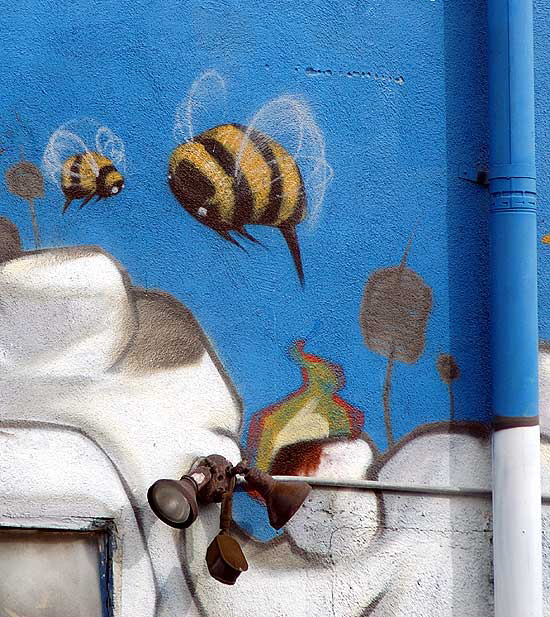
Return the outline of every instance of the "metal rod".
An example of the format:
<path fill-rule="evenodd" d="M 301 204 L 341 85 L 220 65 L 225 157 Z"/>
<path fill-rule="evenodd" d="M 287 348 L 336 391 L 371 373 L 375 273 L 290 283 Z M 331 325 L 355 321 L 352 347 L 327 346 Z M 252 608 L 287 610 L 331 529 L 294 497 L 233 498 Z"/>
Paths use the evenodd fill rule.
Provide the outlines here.
<path fill-rule="evenodd" d="M 312 477 L 290 476 L 272 476 L 275 480 L 283 482 L 301 481 L 306 482 L 314 487 L 350 488 L 377 491 L 403 493 L 411 493 L 450 496 L 458 496 L 491 497 L 491 489 L 467 487 L 435 486 L 425 485 L 408 485 L 366 480 L 337 480 Z"/>
<path fill-rule="evenodd" d="M 302 476 L 273 476 L 274 480 L 286 483 L 300 481 L 305 482 L 316 488 L 352 489 L 425 495 L 492 498 L 492 490 L 489 488 L 440 486 L 424 485 L 410 485 L 358 479 L 349 480 Z M 550 494 L 542 494 L 542 502 L 550 503 Z M 239 477 L 238 484 L 244 484 L 245 480 Z"/>

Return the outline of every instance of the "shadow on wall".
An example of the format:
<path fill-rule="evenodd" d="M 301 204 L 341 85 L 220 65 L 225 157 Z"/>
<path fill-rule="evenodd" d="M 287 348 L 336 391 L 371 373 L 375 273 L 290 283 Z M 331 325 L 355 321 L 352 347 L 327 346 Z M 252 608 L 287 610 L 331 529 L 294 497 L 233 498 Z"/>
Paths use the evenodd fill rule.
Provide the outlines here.
<path fill-rule="evenodd" d="M 446 126 L 446 209 L 448 260 L 446 267 L 448 272 L 449 324 L 450 332 L 449 351 L 454 358 L 460 358 L 464 370 L 459 389 L 463 410 L 471 409 L 472 417 L 478 418 L 490 411 L 488 352 L 488 296 L 475 291 L 489 289 L 488 266 L 489 254 L 488 237 L 488 224 L 489 196 L 487 188 L 458 178 L 460 167 L 472 168 L 475 172 L 488 168 L 488 121 L 483 104 L 487 99 L 486 26 L 486 3 L 475 3 L 466 13 L 460 3 L 444 3 L 443 7 Z M 457 574 L 462 571 L 463 564 L 459 552 L 452 552 L 450 568 L 453 574 L 450 592 L 453 604 L 450 615 L 461 617 L 465 614 L 462 603 L 465 592 L 463 578 Z M 450 485 L 460 486 L 463 479 L 464 461 L 459 450 L 452 447 L 447 450 Z M 455 529 L 454 542 L 460 543 L 464 512 L 454 500 L 449 503 L 450 526 Z M 488 589 L 492 589 L 492 571 L 484 566 L 479 573 L 489 584 Z M 480 534 L 489 527 L 489 522 L 480 520 L 473 524 Z M 492 593 L 488 596 L 487 615 L 493 614 Z M 452 407 L 454 400 L 452 381 L 448 383 Z M 478 383 L 475 393 L 468 391 L 468 383 Z M 447 364 L 449 378 L 453 370 L 452 364 Z"/>

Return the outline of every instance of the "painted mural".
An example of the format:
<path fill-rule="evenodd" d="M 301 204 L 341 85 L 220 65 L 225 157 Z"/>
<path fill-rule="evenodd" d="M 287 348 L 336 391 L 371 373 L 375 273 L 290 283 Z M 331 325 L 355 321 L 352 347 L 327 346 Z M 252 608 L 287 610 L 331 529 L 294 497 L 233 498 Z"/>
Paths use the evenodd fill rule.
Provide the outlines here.
<path fill-rule="evenodd" d="M 331 443 L 357 439 L 361 434 L 364 422 L 364 414 L 346 402 L 336 393 L 346 385 L 341 367 L 304 351 L 306 341 L 297 341 L 291 349 L 291 356 L 301 368 L 303 383 L 299 390 L 290 394 L 284 400 L 256 413 L 251 420 L 248 432 L 247 446 L 248 460 L 262 470 L 274 475 L 314 475 L 319 466 L 323 446 Z"/>
<path fill-rule="evenodd" d="M 226 616 L 413 617 L 491 614 L 491 505 L 488 499 L 433 497 L 366 491 L 315 489 L 297 516 L 279 533 L 268 527 L 262 502 L 241 490 L 234 498 L 235 529 L 251 567 L 231 590 L 208 578 L 203 554 L 218 528 L 218 507 L 205 507 L 198 522 L 184 533 L 174 533 L 155 518 L 146 503 L 147 486 L 160 477 L 179 477 L 196 457 L 215 452 L 235 462 L 244 457 L 269 473 L 490 489 L 487 348 L 485 193 L 457 176 L 459 163 L 486 164 L 483 78 L 474 70 L 483 54 L 483 8 L 430 1 L 414 8 L 398 3 L 284 3 L 275 9 L 225 0 L 188 6 L 175 20 L 173 3 L 151 7 L 122 0 L 94 17 L 82 8 L 34 0 L 49 15 L 24 21 L 27 7 L 6 13 L 1 31 L 8 77 L 0 76 L 0 340 L 0 525 L 60 525 L 75 518 L 115 521 L 114 614 L 118 617 Z M 544 481 L 550 487 L 547 408 L 548 348 L 541 344 Z M 23 596 L 6 605 L 0 580 L 0 617 L 35 617 Z M 548 338 L 550 323 L 542 313 L 542 336 Z"/>
<path fill-rule="evenodd" d="M 1 397 L 2 415 L 0 426 L 2 497 L 1 524 L 65 524 L 76 517 L 115 519 L 119 549 L 115 554 L 115 579 L 120 584 L 113 600 L 116 615 L 167 616 L 177 612 L 192 616 L 255 614 L 278 615 L 317 615 L 368 616 L 456 614 L 456 609 L 480 617 L 491 613 L 491 504 L 488 499 L 425 497 L 399 494 L 317 489 L 279 538 L 261 542 L 260 520 L 251 510 L 236 529 L 251 567 L 235 589 L 224 587 L 206 575 L 204 553 L 219 525 L 217 506 L 206 507 L 197 523 L 183 534 L 174 532 L 154 518 L 144 498 L 148 485 L 159 476 L 177 477 L 197 455 L 216 451 L 235 461 L 242 457 L 243 411 L 239 395 L 204 332 L 189 310 L 168 293 L 135 287 L 124 268 L 100 248 L 87 246 L 24 251 L 13 223 L 2 218 L 0 232 L 6 250 L 0 265 Z M 249 447 L 258 454 L 257 463 L 274 471 L 338 478 L 368 478 L 391 482 L 490 488 L 489 430 L 484 424 L 442 422 L 421 426 L 383 452 L 361 428 L 369 410 L 359 411 L 339 396 L 345 384 L 340 366 L 306 351 L 307 343 L 297 342 L 290 353 L 302 373 L 302 388 L 255 416 Z M 23 596 L 2 609 L 5 615 L 35 615 Z M 542 408 L 547 409 L 547 348 L 541 346 Z M 457 372 L 451 360 L 438 358 L 438 367 L 447 386 Z M 550 485 L 550 460 L 546 439 L 543 443 L 545 488 Z M 543 414 L 543 433 L 547 431 L 548 418 Z M 273 595 L 274 583 L 285 592 Z M 255 507 L 262 507 L 243 495 Z"/>
<path fill-rule="evenodd" d="M 242 492 L 240 497 L 251 506 L 236 530 L 252 568 L 240 580 L 237 594 L 206 576 L 203 554 L 217 528 L 217 506 L 207 507 L 198 523 L 184 534 L 175 534 L 152 515 L 144 498 L 148 484 L 161 475 L 178 476 L 198 454 L 217 451 L 235 461 L 242 456 L 243 413 L 241 399 L 207 337 L 190 311 L 168 293 L 136 287 L 122 266 L 100 248 L 83 246 L 24 252 L 12 222 L 0 220 L 2 246 L 12 246 L 0 265 L 2 392 L 1 444 L 2 522 L 20 520 L 20 495 L 25 494 L 25 520 L 57 521 L 69 516 L 114 517 L 124 548 L 117 558 L 121 589 L 113 602 L 118 614 L 165 616 L 184 609 L 186 615 L 234 615 L 260 610 L 267 615 L 326 614 L 327 606 L 336 615 L 427 615 L 426 610 L 452 615 L 455 576 L 471 590 L 461 603 L 471 616 L 488 614 L 490 593 L 490 502 L 381 495 L 370 492 L 316 490 L 279 538 L 266 543 L 256 509 L 263 507 Z M 303 473 L 320 477 L 371 478 L 393 481 L 489 487 L 488 429 L 480 424 L 437 423 L 421 427 L 386 451 L 380 451 L 364 430 L 364 413 L 339 396 L 346 383 L 340 366 L 306 351 L 307 343 L 298 341 L 289 352 L 302 373 L 302 386 L 283 400 L 256 414 L 248 430 L 247 452 L 256 456 L 255 464 L 274 473 Z M 2 609 L 7 615 L 35 615 L 23 597 Z M 287 592 L 273 599 L 273 575 Z M 30 460 L 35 472 L 21 483 Z M 136 599 L 136 586 L 149 592 Z M 457 465 L 459 460 L 472 461 L 470 466 Z"/>
<path fill-rule="evenodd" d="M 270 226 L 280 231 L 289 249 L 301 284 L 304 285 L 304 273 L 296 226 L 306 220 L 307 210 L 306 188 L 300 165 L 307 171 L 314 199 L 313 216 L 321 205 L 331 170 L 325 159 L 325 149 L 323 136 L 306 104 L 297 97 L 284 96 L 266 103 L 253 117 L 249 126 L 237 124 L 224 124 L 208 129 L 196 137 L 193 132 L 197 107 L 202 110 L 212 103 L 212 89 L 218 89 L 227 97 L 225 81 L 219 73 L 211 69 L 202 74 L 192 85 L 186 100 L 178 109 L 174 130 L 174 136 L 186 137 L 183 129 L 186 123 L 188 140 L 174 148 L 169 160 L 168 183 L 173 194 L 184 209 L 197 220 L 213 230 L 230 243 L 243 248 L 230 231 L 256 244 L 263 245 L 244 228 L 248 225 Z M 265 126 L 270 133 L 274 132 L 290 144 L 291 152 L 262 130 Z"/>
<path fill-rule="evenodd" d="M 39 165 L 22 159 L 5 171 L 6 190 L 28 203 L 35 250 L 29 252 L 20 229 L 8 217 L 1 220 L 3 254 L 0 269 L 4 340 L 0 342 L 5 386 L 25 380 L 24 396 L 12 395 L 3 402 L 2 425 L 8 434 L 32 439 L 34 431 L 42 431 L 63 450 L 76 433 L 92 443 L 97 457 L 106 459 L 132 510 L 123 517 L 124 526 L 140 537 L 141 553 L 129 558 L 149 570 L 156 594 L 136 613 L 165 617 L 187 606 L 187 615 L 227 615 L 227 592 L 204 576 L 204 564 L 196 559 L 215 528 L 216 510 L 210 510 L 202 528 L 174 538 L 152 518 L 144 499 L 147 485 L 157 475 L 179 476 L 194 457 L 214 450 L 236 461 L 243 456 L 270 474 L 402 480 L 400 457 L 416 457 L 417 468 L 432 446 L 478 452 L 487 466 L 487 430 L 482 423 L 457 421 L 453 385 L 460 372 L 451 354 L 431 355 L 430 380 L 444 383 L 450 403 L 450 418 L 422 425 L 408 434 L 394 428 L 390 403 L 395 363 L 415 365 L 427 350 L 427 334 L 434 303 L 432 287 L 408 263 L 422 229 L 410 234 L 398 265 L 377 265 L 356 293 L 355 332 L 371 355 L 384 357 L 387 366 L 376 369 L 381 380 L 362 404 L 347 383 L 346 371 L 351 365 L 338 348 L 317 354 L 324 328 L 319 316 L 278 352 L 294 364 L 296 389 L 280 390 L 276 401 L 255 409 L 241 394 L 247 389 L 233 369 L 235 356 L 224 357 L 224 341 L 215 328 L 208 333 L 191 310 L 169 293 L 134 284 L 124 266 L 101 247 L 55 241 L 60 229 L 65 236 L 87 217 L 116 213 L 138 176 L 126 167 L 127 144 L 99 120 L 84 118 L 64 122 L 49 135 Z M 310 107 L 298 96 L 283 95 L 261 106 L 248 123 L 216 123 L 210 128 L 209 110 L 230 95 L 220 73 L 209 69 L 197 78 L 176 110 L 173 134 L 179 144 L 168 156 L 168 186 L 174 199 L 200 226 L 189 232 L 196 238 L 181 249 L 186 257 L 198 251 L 203 238 L 215 246 L 216 260 L 202 263 L 201 276 L 206 282 L 217 271 L 223 273 L 223 293 L 227 295 L 238 279 L 256 282 L 262 265 L 251 263 L 255 253 L 285 254 L 262 229 L 283 234 L 303 291 L 294 289 L 290 303 L 316 285 L 313 275 L 305 288 L 305 272 L 316 269 L 303 261 L 298 232 L 313 237 L 323 224 L 324 200 L 332 175 L 323 135 Z M 318 612 L 306 602 L 298 609 L 285 606 L 284 597 L 261 607 L 265 614 L 325 614 L 329 605 L 334 615 L 425 615 L 426 605 L 444 615 L 446 609 L 430 588 L 421 605 L 397 572 L 411 567 L 443 585 L 442 577 L 429 567 L 434 558 L 432 540 L 426 550 L 417 547 L 420 524 L 398 498 L 380 494 L 316 491 L 298 517 L 278 533 L 268 527 L 257 496 L 237 493 L 234 510 L 236 528 L 255 567 L 240 586 L 263 589 L 266 601 L 269 596 L 265 566 L 282 563 L 287 590 L 303 588 L 308 568 L 315 564 Z M 342 583 L 356 572 L 356 559 L 360 559 L 370 582 L 373 568 L 384 571 L 366 591 L 361 578 L 340 597 Z M 206 227 L 245 252 L 238 278 L 227 247 L 209 234 Z M 41 212 L 41 228 L 59 231 L 40 235 L 34 204 L 36 197 L 60 206 Z M 383 417 L 385 436 L 378 443 L 368 430 L 376 417 Z M 2 610 L 32 617 L 32 609 L 21 601 Z M 466 529 L 472 540 L 460 561 L 469 565 L 478 530 Z M 470 615 L 485 614 L 488 607 L 477 598 L 468 604 Z M 452 533 L 436 561 L 452 556 Z M 121 575 L 124 588 L 130 587 L 128 567 L 123 556 Z M 277 301 L 283 291 L 268 285 L 269 303 Z M 443 535 L 454 523 L 438 511 Z M 180 213 L 174 221 L 180 235 L 188 222 Z M 396 558 L 394 545 L 409 553 L 406 564 Z M 231 599 L 233 615 L 251 610 Z M 398 533 L 410 516 L 413 532 Z M 480 504 L 480 517 L 488 518 L 488 504 Z M 431 462 L 424 472 L 431 476 L 439 463 Z M 254 380 L 250 385 L 261 392 L 266 383 Z M 484 568 L 489 569 L 488 535 Z M 480 596 L 490 597 L 485 580 Z M 268 373 L 277 382 L 276 364 Z M 279 272 L 289 280 L 288 264 Z M 415 481 L 429 483 L 432 477 L 417 477 Z M 81 201 L 76 212 L 70 208 L 73 201 Z M 249 242 L 245 247 L 232 233 Z"/>
<path fill-rule="evenodd" d="M 416 362 L 424 351 L 427 322 L 432 306 L 432 293 L 430 288 L 417 273 L 406 266 L 407 257 L 413 238 L 411 237 L 399 266 L 395 266 L 375 271 L 369 278 L 365 287 L 359 319 L 365 343 L 369 349 L 388 359 L 383 389 L 384 418 L 389 446 L 394 444 L 390 405 L 391 381 L 395 360 L 410 364 Z"/>
<path fill-rule="evenodd" d="M 243 226 L 250 224 L 270 225 L 280 230 L 292 254 L 300 281 L 304 281 L 303 269 L 295 226 L 304 220 L 306 213 L 305 191 L 298 166 L 282 146 L 255 129 L 232 124 L 215 127 L 176 148 L 170 158 L 168 178 L 171 190 L 182 205 L 188 212 L 230 242 L 242 248 L 239 242 L 228 232 L 232 231 L 255 243 L 259 243 Z"/>
<path fill-rule="evenodd" d="M 42 174 L 39 168 L 34 164 L 24 160 L 24 152 L 22 147 L 21 154 L 21 161 L 8 168 L 5 173 L 5 180 L 7 188 L 11 193 L 28 202 L 34 237 L 35 247 L 40 248 L 40 233 L 34 205 L 34 199 L 44 197 L 44 182 Z"/>

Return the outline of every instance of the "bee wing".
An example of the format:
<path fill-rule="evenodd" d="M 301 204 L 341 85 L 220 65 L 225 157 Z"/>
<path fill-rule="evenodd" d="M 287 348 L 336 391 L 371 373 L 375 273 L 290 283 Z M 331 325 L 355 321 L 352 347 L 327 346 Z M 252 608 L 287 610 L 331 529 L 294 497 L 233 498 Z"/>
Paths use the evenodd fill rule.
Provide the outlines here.
<path fill-rule="evenodd" d="M 89 155 L 90 151 L 85 142 L 78 134 L 62 126 L 55 131 L 51 136 L 45 149 L 42 160 L 42 166 L 47 177 L 53 182 L 57 183 L 64 163 L 68 158 L 76 154 L 84 154 L 89 162 L 96 175 L 98 176 L 99 170 L 93 157 Z"/>
<path fill-rule="evenodd" d="M 247 125 L 247 133 L 255 129 L 268 138 L 273 139 L 281 144 L 295 160 L 299 167 L 303 178 L 309 205 L 309 225 L 314 225 L 318 219 L 327 187 L 333 176 L 333 171 L 326 158 L 326 149 L 324 135 L 314 118 L 312 113 L 306 102 L 297 96 L 286 95 L 272 100 L 262 106 Z M 236 161 L 235 174 L 239 175 L 240 161 L 247 141 L 243 139 L 243 144 Z"/>
<path fill-rule="evenodd" d="M 220 123 L 219 119 L 227 116 L 227 87 L 224 79 L 216 70 L 211 69 L 202 73 L 192 84 L 187 94 L 176 109 L 175 120 L 173 131 L 174 138 L 178 143 L 192 139 L 197 133 Z"/>
<path fill-rule="evenodd" d="M 125 162 L 126 158 L 125 153 L 125 146 L 123 141 L 112 130 L 105 126 L 102 126 L 98 128 L 95 139 L 96 147 L 97 151 L 110 159 L 119 168 L 123 171 L 125 171 Z"/>

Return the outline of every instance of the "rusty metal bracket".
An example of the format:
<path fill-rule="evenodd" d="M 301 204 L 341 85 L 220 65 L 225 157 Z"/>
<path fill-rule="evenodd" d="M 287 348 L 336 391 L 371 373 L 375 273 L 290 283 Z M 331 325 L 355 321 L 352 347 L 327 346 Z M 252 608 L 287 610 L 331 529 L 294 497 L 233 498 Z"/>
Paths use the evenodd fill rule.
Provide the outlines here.
<path fill-rule="evenodd" d="M 487 169 L 472 167 L 463 166 L 459 168 L 458 173 L 459 178 L 477 184 L 481 186 L 489 186 L 489 174 Z"/>

